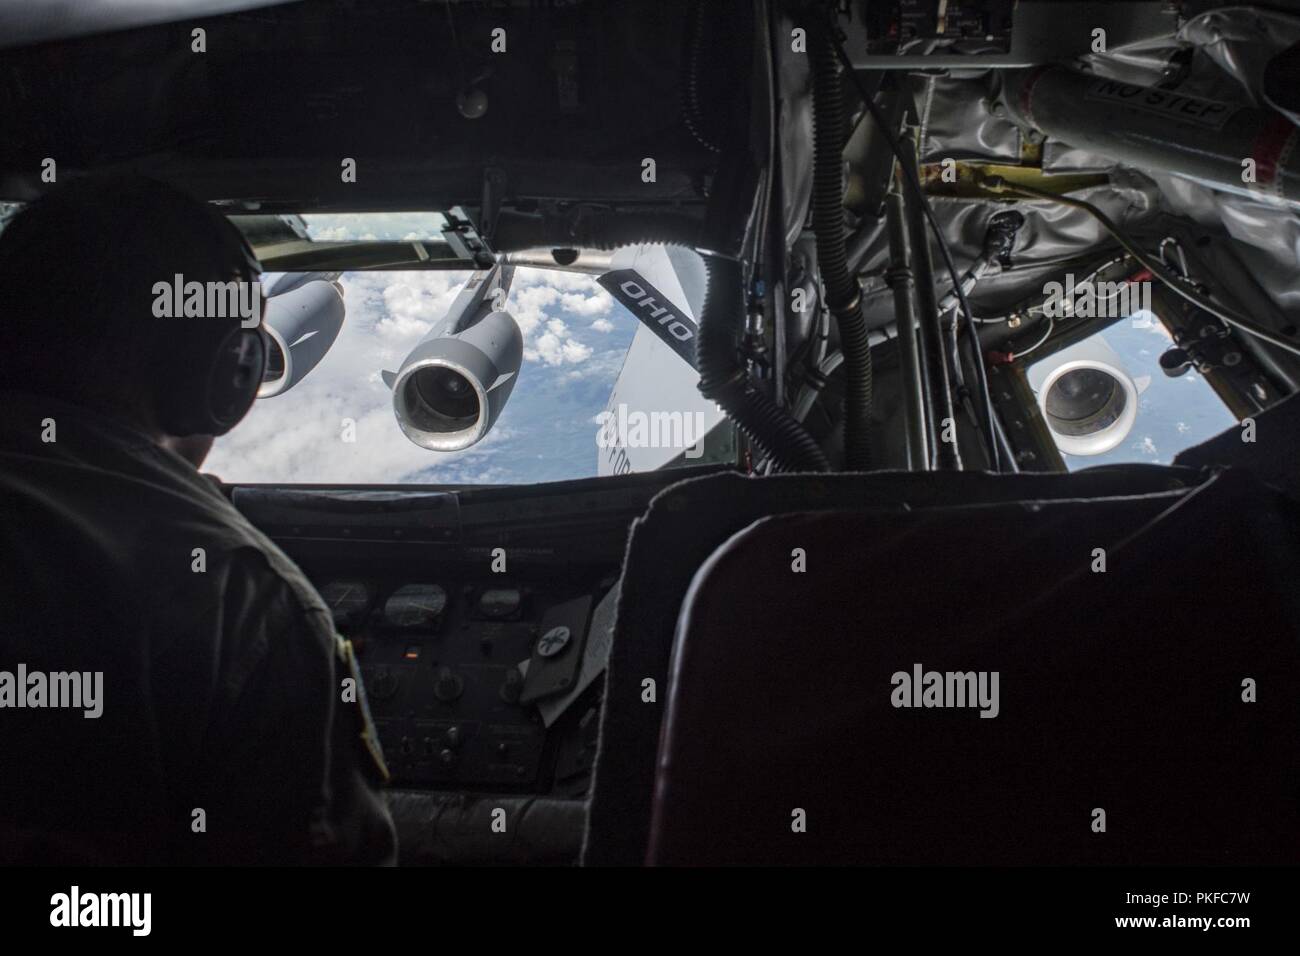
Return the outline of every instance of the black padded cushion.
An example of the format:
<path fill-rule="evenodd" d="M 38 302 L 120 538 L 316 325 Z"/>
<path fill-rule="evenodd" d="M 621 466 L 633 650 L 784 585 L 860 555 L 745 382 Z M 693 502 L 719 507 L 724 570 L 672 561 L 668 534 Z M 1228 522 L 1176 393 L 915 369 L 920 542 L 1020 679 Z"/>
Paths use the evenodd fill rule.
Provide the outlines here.
<path fill-rule="evenodd" d="M 674 630 L 683 598 L 697 569 L 728 538 L 762 516 L 807 511 L 877 508 L 897 510 L 966 503 L 1055 500 L 1140 495 L 1186 490 L 1204 481 L 1207 475 L 1196 470 L 1140 465 L 1094 468 L 1072 474 L 1018 474 L 876 472 L 871 474 L 789 475 L 753 478 L 731 473 L 684 480 L 658 493 L 629 536 L 606 681 L 598 751 L 583 851 L 584 865 L 639 865 L 644 862 L 649 831 L 656 746 L 659 738 Z M 643 680 L 654 680 L 659 691 L 656 703 L 643 702 Z"/>
<path fill-rule="evenodd" d="M 1295 507 L 1244 472 L 1229 470 L 1193 491 L 1116 498 L 790 515 L 762 519 L 728 541 L 696 575 L 678 624 L 647 861 L 660 864 L 777 863 L 1161 863 L 1176 864 L 1294 862 L 1300 855 L 1300 666 L 1299 519 Z M 976 709 L 902 709 L 891 706 L 892 674 L 919 663 L 929 671 L 999 671 L 999 715 L 985 720 Z M 791 572 L 793 548 L 807 550 L 807 572 Z M 1258 702 L 1242 702 L 1242 679 L 1257 681 Z M 1106 573 L 1092 572 L 1093 548 L 1106 548 Z M 1093 832 L 1093 808 L 1106 810 L 1106 832 Z M 794 809 L 806 811 L 807 832 L 792 831 Z"/>

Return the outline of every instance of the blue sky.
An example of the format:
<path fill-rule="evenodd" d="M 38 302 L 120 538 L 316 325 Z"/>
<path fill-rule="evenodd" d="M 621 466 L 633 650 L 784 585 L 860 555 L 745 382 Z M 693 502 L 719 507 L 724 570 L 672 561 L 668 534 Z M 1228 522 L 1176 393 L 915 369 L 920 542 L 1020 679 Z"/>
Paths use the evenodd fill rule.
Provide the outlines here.
<path fill-rule="evenodd" d="M 635 331 L 636 320 L 590 277 L 520 267 L 516 272 L 507 306 L 524 332 L 526 358 L 511 399 L 493 431 L 481 443 L 458 453 L 437 453 L 415 446 L 399 430 L 380 370 L 397 368 L 407 353 L 445 313 L 469 272 L 348 272 L 343 278 L 347 318 L 335 346 L 315 370 L 287 394 L 257 402 L 247 419 L 215 445 L 205 468 L 229 482 L 338 483 L 532 483 L 595 475 L 598 449 L 596 415 L 603 410 Z M 1170 463 L 1177 452 L 1231 426 L 1235 420 L 1203 379 L 1193 371 L 1172 380 L 1159 371 L 1158 357 L 1171 343 L 1162 325 L 1123 320 L 1105 330 L 1105 339 L 1121 355 L 1132 377 L 1148 379 L 1134 428 L 1118 448 L 1100 456 L 1065 458 L 1070 469 L 1120 462 Z M 355 421 L 355 442 L 344 441 L 345 421 Z"/>
<path fill-rule="evenodd" d="M 347 319 L 331 351 L 304 380 L 285 394 L 259 401 L 240 426 L 217 442 L 204 468 L 229 482 L 340 483 L 529 483 L 595 475 L 598 425 L 592 420 L 604 408 L 635 330 L 635 320 L 588 276 L 521 268 L 516 271 L 507 307 L 524 332 L 525 360 L 510 401 L 492 432 L 477 445 L 456 453 L 437 453 L 415 446 L 401 432 L 392 413 L 391 394 L 380 378 L 381 369 L 396 369 L 408 352 L 447 310 L 469 272 L 356 272 L 343 275 Z M 344 441 L 346 419 L 355 422 L 355 441 Z"/>
<path fill-rule="evenodd" d="M 314 371 L 288 393 L 257 402 L 246 420 L 216 444 L 205 468 L 228 482 L 383 484 L 388 483 L 532 483 L 595 475 L 598 449 L 596 415 L 604 409 L 635 331 L 637 321 L 590 277 L 554 271 L 518 268 L 506 307 L 519 323 L 525 342 L 524 363 L 510 400 L 492 432 L 474 447 L 453 453 L 432 452 L 412 444 L 398 428 L 380 371 L 395 368 L 447 310 L 469 272 L 356 272 L 343 275 L 347 319 L 334 347 Z M 1126 461 L 1169 463 L 1177 452 L 1229 427 L 1236 421 L 1195 371 L 1173 380 L 1159 372 L 1158 357 L 1172 343 L 1162 325 L 1125 319 L 1104 330 L 1104 336 L 1135 379 L 1147 379 L 1134 428 L 1119 447 L 1101 456 L 1065 458 L 1069 469 Z M 309 235 L 315 240 L 370 239 L 438 239 L 443 220 L 429 212 L 306 216 Z M 355 441 L 346 441 L 350 421 Z"/>
<path fill-rule="evenodd" d="M 1137 381 L 1147 380 L 1139 398 L 1138 415 L 1132 429 L 1119 446 L 1107 453 L 1091 456 L 1063 456 L 1068 469 L 1074 470 L 1106 464 L 1129 463 L 1170 464 L 1179 451 L 1203 441 L 1238 423 L 1202 375 L 1191 369 L 1178 378 L 1167 377 L 1159 367 L 1159 356 L 1174 344 L 1167 330 L 1155 317 L 1140 314 L 1118 321 L 1099 334 L 1122 359 L 1129 375 Z"/>

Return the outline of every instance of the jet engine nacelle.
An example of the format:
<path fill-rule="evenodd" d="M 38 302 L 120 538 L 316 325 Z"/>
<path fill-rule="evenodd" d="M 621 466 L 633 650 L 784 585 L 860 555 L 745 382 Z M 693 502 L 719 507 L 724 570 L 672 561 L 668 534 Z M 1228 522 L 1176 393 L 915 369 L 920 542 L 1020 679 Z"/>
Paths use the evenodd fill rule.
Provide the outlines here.
<path fill-rule="evenodd" d="M 1119 446 L 1131 431 L 1136 420 L 1141 389 L 1128 372 L 1118 354 L 1099 336 L 1093 336 L 1040 361 L 1029 369 L 1029 383 L 1036 393 L 1038 406 L 1060 451 L 1067 455 L 1086 456 L 1103 454 Z"/>
<path fill-rule="evenodd" d="M 267 301 L 262 326 L 269 339 L 267 367 L 257 398 L 267 398 L 282 394 L 300 382 L 321 360 L 337 338 L 345 317 L 345 309 L 342 288 L 337 282 L 326 278 L 309 278 L 301 283 L 296 276 L 287 291 L 273 291 Z M 283 290 L 287 283 L 280 283 L 278 287 Z"/>
<path fill-rule="evenodd" d="M 494 425 L 511 394 L 523 360 L 523 336 L 513 316 L 503 311 L 487 311 L 482 318 L 458 332 L 446 333 L 446 325 L 440 326 L 410 352 L 397 371 L 384 376 L 393 391 L 394 410 L 401 429 L 413 443 L 434 451 L 453 451 L 467 448 L 482 439 Z"/>

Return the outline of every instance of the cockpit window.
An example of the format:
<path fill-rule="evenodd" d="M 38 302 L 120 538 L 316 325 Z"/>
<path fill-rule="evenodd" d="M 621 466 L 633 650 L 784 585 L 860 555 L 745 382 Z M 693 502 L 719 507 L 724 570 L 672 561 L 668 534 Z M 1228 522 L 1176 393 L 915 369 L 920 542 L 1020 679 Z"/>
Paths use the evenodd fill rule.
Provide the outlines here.
<path fill-rule="evenodd" d="M 380 213 L 303 214 L 299 216 L 310 240 L 317 241 L 439 241 L 448 220 L 438 212 L 392 212 Z"/>
<path fill-rule="evenodd" d="M 392 394 L 380 373 L 395 369 L 447 311 L 471 274 L 447 271 L 353 272 L 340 277 L 347 314 L 336 340 L 312 371 L 290 389 L 259 401 L 238 428 L 217 441 L 205 468 L 229 482 L 388 484 L 393 483 L 529 483 L 597 475 L 599 416 L 605 407 L 638 324 L 592 277 L 519 267 L 506 303 L 523 336 L 523 362 L 512 394 L 491 431 L 472 447 L 450 452 L 430 451 L 411 442 L 396 421 Z M 262 283 L 274 293 L 280 276 L 266 275 Z"/>
<path fill-rule="evenodd" d="M 1209 383 L 1193 367 L 1175 378 L 1165 374 L 1158 359 L 1174 345 L 1166 326 L 1150 311 L 1139 311 L 1068 347 L 1033 361 L 1026 372 L 1043 416 L 1069 470 L 1116 463 L 1170 464 L 1178 453 L 1231 427 L 1237 421 Z"/>

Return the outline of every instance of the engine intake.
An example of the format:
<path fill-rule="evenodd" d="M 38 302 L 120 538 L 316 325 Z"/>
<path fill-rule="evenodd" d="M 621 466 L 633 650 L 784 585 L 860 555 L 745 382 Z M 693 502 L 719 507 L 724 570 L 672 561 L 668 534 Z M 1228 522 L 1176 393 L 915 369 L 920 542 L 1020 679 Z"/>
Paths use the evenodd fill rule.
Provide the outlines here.
<path fill-rule="evenodd" d="M 522 333 L 510 313 L 493 310 L 461 332 L 446 334 L 440 329 L 420 343 L 405 359 L 392 381 L 394 409 L 401 430 L 415 444 L 434 451 L 457 451 L 471 446 L 481 440 L 495 424 L 512 391 L 522 363 L 523 351 Z"/>

